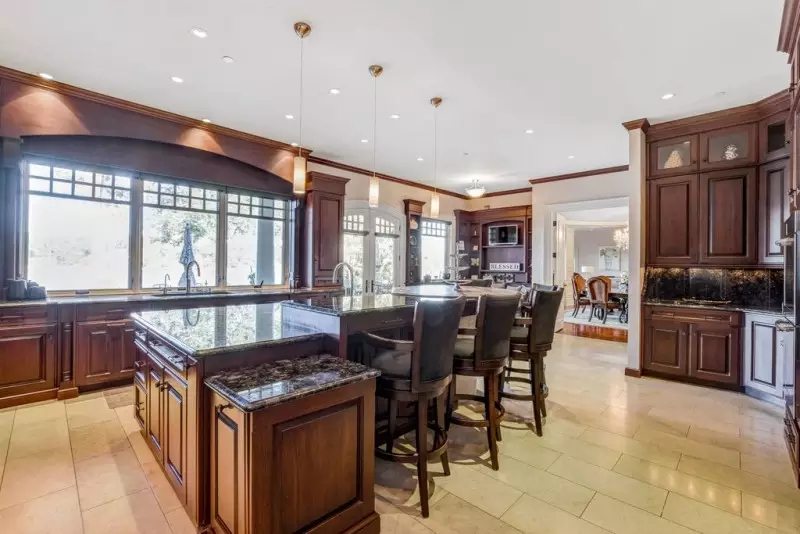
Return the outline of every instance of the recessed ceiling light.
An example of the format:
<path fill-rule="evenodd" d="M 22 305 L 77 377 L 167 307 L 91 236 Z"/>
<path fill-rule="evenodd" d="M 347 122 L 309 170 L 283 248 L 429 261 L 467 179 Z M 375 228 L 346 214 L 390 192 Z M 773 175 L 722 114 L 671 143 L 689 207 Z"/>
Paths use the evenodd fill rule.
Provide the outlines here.
<path fill-rule="evenodd" d="M 714 94 L 716 95 L 714 96 L 718 97 L 722 97 L 726 96 L 727 93 L 724 91 L 720 91 Z"/>
<path fill-rule="evenodd" d="M 39 75 L 42 78 L 46 80 L 53 80 L 54 77 L 50 74 L 44 72 L 40 72 Z"/>
<path fill-rule="evenodd" d="M 526 129 L 525 132 L 527 134 L 533 134 L 534 132 L 534 130 L 532 129 Z"/>
<path fill-rule="evenodd" d="M 202 39 L 203 38 L 207 38 L 208 34 L 204 29 L 196 27 L 192 28 L 191 33 L 195 36 Z"/>
<path fill-rule="evenodd" d="M 668 93 L 661 96 L 662 100 L 667 100 L 671 99 L 676 95 L 672 93 Z"/>
<path fill-rule="evenodd" d="M 391 120 L 392 119 L 396 119 L 395 120 L 400 118 L 401 117 L 397 114 L 394 114 L 390 115 Z"/>
<path fill-rule="evenodd" d="M 290 114 L 286 114 L 288 115 L 285 115 L 285 118 L 289 120 L 293 120 L 295 118 L 294 115 Z"/>
<path fill-rule="evenodd" d="M 329 93 L 333 95 L 337 95 L 340 94 L 340 90 L 337 88 L 331 88 L 329 91 Z"/>
<path fill-rule="evenodd" d="M 424 161 L 424 158 L 422 157 L 418 157 L 416 158 L 418 162 L 420 162 Z"/>
<path fill-rule="evenodd" d="M 204 123 L 211 123 L 211 120 L 207 118 L 203 118 L 200 120 Z"/>
<path fill-rule="evenodd" d="M 171 79 L 174 83 L 180 84 L 184 82 L 185 81 L 181 78 L 176 76 L 172 76 Z"/>
<path fill-rule="evenodd" d="M 223 56 L 222 59 L 223 62 L 229 64 L 234 63 L 235 59 L 229 56 Z"/>
<path fill-rule="evenodd" d="M 368 139 L 361 139 L 361 143 L 364 143 L 365 144 L 369 142 Z"/>
<path fill-rule="evenodd" d="M 574 159 L 575 157 L 574 155 L 570 155 L 569 157 L 568 155 L 568 159 Z"/>
<path fill-rule="evenodd" d="M 294 142 L 293 143 L 292 141 L 291 146 L 296 147 L 300 146 L 297 144 L 299 143 Z"/>
<path fill-rule="evenodd" d="M 463 156 L 467 156 L 470 154 L 467 152 L 463 152 Z"/>

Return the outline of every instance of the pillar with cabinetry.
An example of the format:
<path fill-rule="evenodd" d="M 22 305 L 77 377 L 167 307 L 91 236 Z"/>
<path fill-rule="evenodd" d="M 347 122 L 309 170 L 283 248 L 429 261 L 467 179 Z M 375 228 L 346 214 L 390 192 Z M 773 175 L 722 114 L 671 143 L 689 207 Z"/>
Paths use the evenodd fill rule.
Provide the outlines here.
<path fill-rule="evenodd" d="M 302 259 L 303 285 L 310 288 L 339 286 L 340 282 L 333 283 L 333 270 L 343 257 L 343 241 L 342 222 L 344 214 L 345 190 L 348 179 L 313 171 L 308 174 L 309 178 L 306 185 L 304 243 L 301 255 Z"/>
<path fill-rule="evenodd" d="M 405 282 L 406 285 L 411 285 L 418 284 L 422 281 L 421 268 L 421 230 L 423 209 L 425 202 L 409 199 L 404 199 L 404 205 L 406 232 L 406 256 L 407 260 Z"/>

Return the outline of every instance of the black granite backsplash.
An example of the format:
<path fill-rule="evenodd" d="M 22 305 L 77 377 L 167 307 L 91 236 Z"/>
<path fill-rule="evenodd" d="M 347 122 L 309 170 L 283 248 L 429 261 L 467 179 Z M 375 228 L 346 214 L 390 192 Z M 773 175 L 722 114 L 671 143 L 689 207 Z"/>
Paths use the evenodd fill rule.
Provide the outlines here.
<path fill-rule="evenodd" d="M 716 269 L 694 268 L 668 268 L 648 267 L 645 274 L 644 293 L 644 300 L 678 300 L 689 298 L 707 300 L 725 300 L 737 305 L 763 307 L 780 307 L 783 299 L 783 271 L 778 269 Z"/>

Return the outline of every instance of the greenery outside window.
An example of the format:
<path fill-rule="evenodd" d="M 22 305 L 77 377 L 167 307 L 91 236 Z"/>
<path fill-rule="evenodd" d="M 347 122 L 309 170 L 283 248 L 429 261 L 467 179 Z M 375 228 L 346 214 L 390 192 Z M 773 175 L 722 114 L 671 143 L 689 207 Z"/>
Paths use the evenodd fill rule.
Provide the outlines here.
<path fill-rule="evenodd" d="M 421 272 L 422 276 L 429 275 L 433 279 L 439 279 L 444 277 L 448 265 L 450 224 L 447 222 L 434 219 L 422 219 L 421 224 Z"/>

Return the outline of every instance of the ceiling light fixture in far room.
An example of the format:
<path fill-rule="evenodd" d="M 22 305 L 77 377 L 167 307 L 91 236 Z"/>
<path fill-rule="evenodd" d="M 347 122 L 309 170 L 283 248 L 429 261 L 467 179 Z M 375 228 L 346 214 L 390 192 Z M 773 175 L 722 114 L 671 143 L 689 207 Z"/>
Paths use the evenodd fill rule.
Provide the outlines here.
<path fill-rule="evenodd" d="M 419 162 L 423 162 L 424 160 L 424 158 L 420 156 L 415 159 Z"/>
<path fill-rule="evenodd" d="M 332 88 L 328 90 L 331 95 L 337 95 L 341 93 L 340 89 L 336 88 Z"/>
<path fill-rule="evenodd" d="M 666 93 L 662 97 L 661 96 L 662 100 L 667 100 L 671 99 L 676 95 L 673 93 Z"/>
<path fill-rule="evenodd" d="M 571 160 L 576 158 L 575 157 L 574 155 L 569 155 L 571 156 L 567 156 L 569 157 L 567 158 Z"/>
<path fill-rule="evenodd" d="M 52 80 L 55 78 L 50 74 L 45 72 L 41 72 L 38 75 L 43 79 L 48 80 Z"/>
<path fill-rule="evenodd" d="M 297 195 L 305 195 L 307 172 L 307 160 L 302 154 L 303 113 L 303 45 L 304 39 L 311 33 L 311 26 L 304 22 L 298 22 L 294 24 L 294 30 L 296 34 L 300 39 L 300 62 L 299 91 L 299 128 L 298 155 L 294 158 L 293 173 L 293 192 Z M 287 114 L 287 118 L 294 118 Z"/>
<path fill-rule="evenodd" d="M 286 114 L 285 117 L 288 120 L 293 120 L 295 118 L 294 115 L 290 114 Z"/>
<path fill-rule="evenodd" d="M 393 114 L 389 116 L 391 117 L 389 118 L 396 120 L 400 118 L 401 117 L 397 114 Z"/>
<path fill-rule="evenodd" d="M 201 28 L 195 27 L 191 29 L 191 33 L 196 37 L 203 39 L 207 37 L 208 35 L 207 31 Z"/>
<path fill-rule="evenodd" d="M 476 178 L 473 182 L 471 186 L 466 189 L 466 194 L 472 198 L 477 198 L 483 196 L 485 193 L 485 187 L 479 184 L 479 182 Z"/>
<path fill-rule="evenodd" d="M 211 120 L 207 118 L 202 118 L 201 121 L 206 124 L 211 123 Z"/>
<path fill-rule="evenodd" d="M 368 139 L 362 139 L 359 141 L 363 144 L 367 144 L 369 142 Z"/>
<path fill-rule="evenodd" d="M 377 139 L 377 80 L 383 71 L 383 67 L 379 65 L 371 65 L 368 70 L 373 79 L 373 174 L 370 179 L 368 199 L 368 203 L 369 207 L 378 207 L 379 203 L 379 180 L 376 174 L 376 161 Z M 362 143 L 369 142 L 365 139 L 362 139 Z"/>
<path fill-rule="evenodd" d="M 525 132 L 525 134 L 533 134 L 534 132 L 534 130 L 532 129 L 526 129 Z"/>
<path fill-rule="evenodd" d="M 177 84 L 181 84 L 184 82 L 183 78 L 178 77 L 176 76 L 172 76 L 171 79 L 171 81 Z"/>
<path fill-rule="evenodd" d="M 623 250 L 629 250 L 629 227 L 625 226 L 627 227 L 617 229 L 614 231 L 613 238 L 616 245 Z"/>
<path fill-rule="evenodd" d="M 221 58 L 224 63 L 230 64 L 235 62 L 234 58 L 233 58 L 229 56 L 224 56 Z"/>
<path fill-rule="evenodd" d="M 436 187 L 437 179 L 437 115 L 438 115 L 437 111 L 443 100 L 441 97 L 431 98 L 430 102 L 434 109 L 434 147 L 433 156 L 434 178 L 434 190 L 431 197 L 431 201 L 430 214 L 432 218 L 438 218 L 440 209 L 440 199 L 438 191 Z"/>

